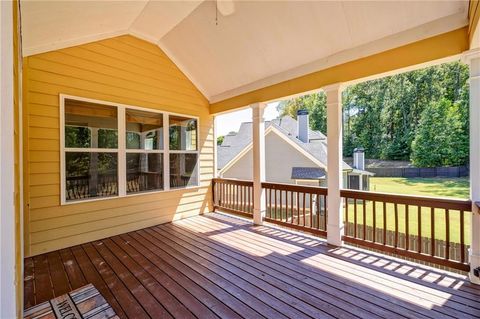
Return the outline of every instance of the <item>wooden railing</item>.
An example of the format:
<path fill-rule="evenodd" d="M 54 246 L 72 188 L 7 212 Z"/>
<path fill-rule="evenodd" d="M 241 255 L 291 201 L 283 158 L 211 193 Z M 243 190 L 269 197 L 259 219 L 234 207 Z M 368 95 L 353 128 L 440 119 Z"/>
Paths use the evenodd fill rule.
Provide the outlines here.
<path fill-rule="evenodd" d="M 253 181 L 248 181 L 229 179 L 223 179 L 217 178 L 212 180 L 213 188 L 213 195 L 214 209 L 220 209 L 223 211 L 241 215 L 247 217 L 253 217 Z"/>
<path fill-rule="evenodd" d="M 265 217 L 266 221 L 284 226 L 301 230 L 325 237 L 327 233 L 326 231 L 327 219 L 326 209 L 327 189 L 319 187 L 272 183 L 262 183 L 262 188 L 265 189 L 266 210 Z"/>
<path fill-rule="evenodd" d="M 468 271 L 469 267 L 466 258 L 468 249 L 466 232 L 471 208 L 471 202 L 467 200 L 437 198 L 346 190 L 342 190 L 341 195 L 344 200 L 344 218 L 345 226 L 344 241 L 365 247 L 437 264 L 448 267 Z"/>
<path fill-rule="evenodd" d="M 343 238 L 345 242 L 369 248 L 464 271 L 470 270 L 467 259 L 469 244 L 469 225 L 471 210 L 471 202 L 467 200 L 436 198 L 368 192 L 353 190 L 342 190 L 345 229 Z M 274 183 L 262 183 L 262 187 L 265 191 L 266 221 L 325 237 L 327 233 L 327 188 Z M 214 208 L 248 217 L 253 217 L 253 182 L 229 179 L 213 179 Z"/>

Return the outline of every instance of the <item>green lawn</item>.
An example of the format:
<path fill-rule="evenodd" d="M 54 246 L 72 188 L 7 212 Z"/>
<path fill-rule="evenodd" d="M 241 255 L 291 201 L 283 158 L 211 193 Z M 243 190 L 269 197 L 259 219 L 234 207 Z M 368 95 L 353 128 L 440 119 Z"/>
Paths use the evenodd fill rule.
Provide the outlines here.
<path fill-rule="evenodd" d="M 424 196 L 447 197 L 453 197 L 467 199 L 469 196 L 469 178 L 400 178 L 378 177 L 372 177 L 370 180 L 370 191 L 401 194 L 406 194 Z"/>
<path fill-rule="evenodd" d="M 390 193 L 426 196 L 468 198 L 469 188 L 469 178 L 389 178 L 373 177 L 370 186 L 371 191 Z M 460 212 L 451 210 L 450 213 L 450 242 L 460 242 Z M 435 209 L 434 213 L 435 219 L 435 238 L 440 239 L 445 239 L 446 235 L 445 228 L 445 210 L 441 209 Z M 421 216 L 422 236 L 431 237 L 431 210 L 428 208 L 421 208 Z M 409 209 L 409 232 L 414 235 L 418 234 L 418 208 L 412 205 Z M 398 205 L 398 217 L 399 223 L 398 227 L 400 232 L 405 232 L 406 220 L 406 210 L 405 205 Z M 387 229 L 391 230 L 395 230 L 394 209 L 394 204 L 387 204 Z M 376 203 L 376 228 L 383 228 L 383 203 Z M 367 201 L 366 206 L 366 224 L 373 227 L 373 202 Z M 470 213 L 465 213 L 465 243 L 469 244 Z M 357 222 L 363 225 L 363 202 L 357 201 Z M 349 210 L 348 219 L 352 223 L 354 216 L 354 206 L 351 201 L 348 208 Z"/>

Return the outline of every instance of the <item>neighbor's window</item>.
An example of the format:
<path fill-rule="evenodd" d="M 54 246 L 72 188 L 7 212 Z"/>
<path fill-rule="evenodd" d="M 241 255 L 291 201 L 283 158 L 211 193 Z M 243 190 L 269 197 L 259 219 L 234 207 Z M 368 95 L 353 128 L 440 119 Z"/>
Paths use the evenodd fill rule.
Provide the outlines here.
<path fill-rule="evenodd" d="M 118 195 L 118 122 L 117 109 L 114 107 L 81 102 L 67 99 L 65 103 L 65 200 L 76 200 L 88 198 L 106 197 Z"/>
<path fill-rule="evenodd" d="M 64 158 L 64 190 L 63 201 L 67 202 L 105 197 L 120 196 L 144 192 L 186 187 L 198 185 L 198 123 L 196 119 L 152 111 L 146 111 L 136 107 L 113 106 L 81 101 L 70 98 L 64 98 Z M 169 175 L 167 180 L 164 175 L 166 171 Z M 164 123 L 168 123 L 168 128 L 164 127 Z M 120 119 L 125 119 L 123 123 Z"/>
<path fill-rule="evenodd" d="M 170 153 L 169 157 L 170 167 L 170 188 L 178 188 L 196 185 L 198 184 L 198 170 L 197 133 L 197 120 L 191 118 L 176 116 L 169 116 L 169 145 Z"/>

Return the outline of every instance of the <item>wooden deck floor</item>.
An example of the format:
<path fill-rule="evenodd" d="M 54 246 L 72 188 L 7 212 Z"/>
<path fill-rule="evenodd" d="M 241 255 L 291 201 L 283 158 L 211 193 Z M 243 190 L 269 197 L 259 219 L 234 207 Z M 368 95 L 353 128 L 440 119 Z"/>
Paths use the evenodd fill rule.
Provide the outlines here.
<path fill-rule="evenodd" d="M 472 285 L 463 276 L 352 248 L 332 248 L 320 240 L 268 226 L 254 226 L 243 220 L 219 214 L 208 214 L 133 232 L 31 258 L 25 259 L 25 308 L 90 283 L 94 284 L 112 306 L 121 318 L 262 318 L 437 318 L 480 318 L 480 287 Z"/>

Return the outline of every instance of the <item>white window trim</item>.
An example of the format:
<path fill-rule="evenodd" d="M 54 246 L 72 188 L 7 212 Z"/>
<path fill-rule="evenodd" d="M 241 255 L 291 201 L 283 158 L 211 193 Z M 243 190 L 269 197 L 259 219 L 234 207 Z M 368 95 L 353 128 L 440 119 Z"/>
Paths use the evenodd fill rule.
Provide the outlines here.
<path fill-rule="evenodd" d="M 201 187 L 200 174 L 200 150 L 199 141 L 200 121 L 199 117 L 194 115 L 177 113 L 118 103 L 64 94 L 59 94 L 60 104 L 60 188 L 61 205 L 71 205 L 97 201 L 109 200 L 127 197 L 172 191 L 182 191 Z M 118 154 L 117 164 L 118 182 L 118 195 L 114 196 L 66 201 L 66 179 L 65 168 L 66 170 L 65 156 L 66 152 L 91 152 L 114 153 Z M 65 100 L 68 99 L 116 107 L 117 108 L 118 134 L 118 148 L 114 149 L 100 148 L 65 148 Z M 130 194 L 126 193 L 126 153 L 158 153 L 163 154 L 163 162 L 164 188 L 161 190 L 154 190 L 141 192 Z M 163 114 L 163 149 L 159 150 L 126 149 L 126 123 L 125 118 L 127 109 Z M 169 118 L 171 115 L 176 116 L 188 117 L 197 121 L 197 129 L 196 140 L 197 150 L 169 150 Z M 170 155 L 175 153 L 192 154 L 197 154 L 197 184 L 190 186 L 170 189 Z"/>

